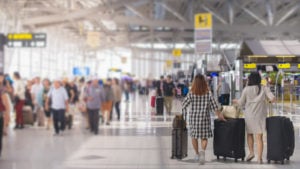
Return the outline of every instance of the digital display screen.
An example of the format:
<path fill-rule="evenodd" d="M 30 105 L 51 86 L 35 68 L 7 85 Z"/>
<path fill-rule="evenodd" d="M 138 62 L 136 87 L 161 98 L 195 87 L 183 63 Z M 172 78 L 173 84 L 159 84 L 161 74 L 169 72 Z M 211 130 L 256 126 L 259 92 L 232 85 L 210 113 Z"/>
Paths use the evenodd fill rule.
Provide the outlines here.
<path fill-rule="evenodd" d="M 38 47 L 43 48 L 41 47 L 46 47 L 46 45 L 47 35 L 44 33 L 11 33 L 7 35 L 7 46 L 11 48 L 18 47 Z"/>

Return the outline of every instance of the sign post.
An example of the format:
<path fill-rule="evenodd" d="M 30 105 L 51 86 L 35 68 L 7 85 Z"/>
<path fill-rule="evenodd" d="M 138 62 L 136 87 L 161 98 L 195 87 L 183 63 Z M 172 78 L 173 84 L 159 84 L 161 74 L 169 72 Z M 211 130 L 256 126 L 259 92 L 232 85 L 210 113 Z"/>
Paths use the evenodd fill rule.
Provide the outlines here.
<path fill-rule="evenodd" d="M 202 58 L 203 66 L 203 72 L 201 73 L 205 74 L 207 70 L 207 54 L 211 54 L 212 52 L 212 14 L 210 13 L 198 13 L 200 14 L 196 14 L 194 18 L 194 34 L 195 50 L 195 54 L 198 55 L 204 55 L 205 57 L 206 58 Z"/>

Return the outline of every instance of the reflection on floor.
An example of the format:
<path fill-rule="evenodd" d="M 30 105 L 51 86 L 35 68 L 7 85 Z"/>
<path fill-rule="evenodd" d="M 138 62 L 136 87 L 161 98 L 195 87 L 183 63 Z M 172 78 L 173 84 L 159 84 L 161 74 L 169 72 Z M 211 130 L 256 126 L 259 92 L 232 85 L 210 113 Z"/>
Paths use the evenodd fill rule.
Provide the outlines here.
<path fill-rule="evenodd" d="M 187 169 L 200 168 L 271 168 L 300 168 L 300 150 L 300 134 L 299 129 L 296 129 L 296 147 L 294 155 L 289 163 L 283 166 L 279 164 L 266 164 L 260 165 L 253 163 L 240 162 L 236 163 L 232 160 L 222 161 L 224 160 L 217 161 L 215 156 L 213 156 L 212 145 L 212 140 L 209 140 L 209 146 L 206 152 L 206 166 L 200 166 L 192 161 L 194 154 L 190 143 L 188 157 L 182 160 L 171 160 L 171 130 L 172 116 L 156 116 L 151 113 L 148 102 L 148 98 L 145 97 L 134 101 L 122 104 L 122 117 L 120 122 L 113 121 L 110 126 L 100 125 L 100 134 L 96 136 L 89 133 L 81 122 L 82 118 L 79 113 L 76 117 L 75 125 L 72 130 L 66 131 L 63 136 L 53 136 L 53 130 L 48 131 L 44 128 L 32 127 L 28 127 L 23 130 L 10 130 L 10 134 L 4 138 L 4 146 L 3 155 L 0 159 L 0 169 L 97 169 L 174 169 L 189 168 Z"/>

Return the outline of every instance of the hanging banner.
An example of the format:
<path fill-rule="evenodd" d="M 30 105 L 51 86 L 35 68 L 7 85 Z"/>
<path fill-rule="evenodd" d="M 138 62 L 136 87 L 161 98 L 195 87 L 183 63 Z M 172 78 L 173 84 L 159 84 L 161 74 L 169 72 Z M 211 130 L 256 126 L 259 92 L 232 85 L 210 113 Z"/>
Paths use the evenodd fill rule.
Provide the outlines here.
<path fill-rule="evenodd" d="M 212 53 L 212 14 L 210 13 L 198 13 L 200 14 L 196 14 L 194 19 L 194 35 L 195 49 L 195 53 L 198 54 L 203 54 Z"/>

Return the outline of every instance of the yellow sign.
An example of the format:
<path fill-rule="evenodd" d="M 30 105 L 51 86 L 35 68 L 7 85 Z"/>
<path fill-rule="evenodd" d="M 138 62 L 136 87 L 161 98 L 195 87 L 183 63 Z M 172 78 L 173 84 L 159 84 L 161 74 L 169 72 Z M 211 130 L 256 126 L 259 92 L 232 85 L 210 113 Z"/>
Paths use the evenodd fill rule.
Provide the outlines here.
<path fill-rule="evenodd" d="M 33 38 L 32 34 L 28 33 L 20 33 L 16 34 L 8 34 L 8 36 L 7 36 L 9 40 L 32 40 L 32 36 Z"/>
<path fill-rule="evenodd" d="M 212 27 L 212 14 L 210 13 L 200 13 L 195 15 L 195 19 L 194 23 L 195 25 L 195 29 L 211 29 Z"/>
<path fill-rule="evenodd" d="M 275 57 L 279 58 L 292 58 L 297 56 L 294 55 L 282 55 L 278 56 Z"/>
<path fill-rule="evenodd" d="M 254 63 L 250 63 L 252 64 L 244 64 L 244 69 L 256 69 L 256 64 Z"/>
<path fill-rule="evenodd" d="M 173 61 L 171 60 L 166 60 L 166 66 L 167 68 L 171 68 L 173 63 Z"/>
<path fill-rule="evenodd" d="M 172 54 L 174 57 L 179 57 L 183 54 L 182 53 L 181 49 L 173 49 Z"/>
<path fill-rule="evenodd" d="M 300 69 L 300 64 L 298 64 L 298 69 Z"/>
<path fill-rule="evenodd" d="M 292 66 L 288 63 L 284 63 L 286 64 L 278 64 L 278 68 L 281 69 L 288 69 Z"/>

